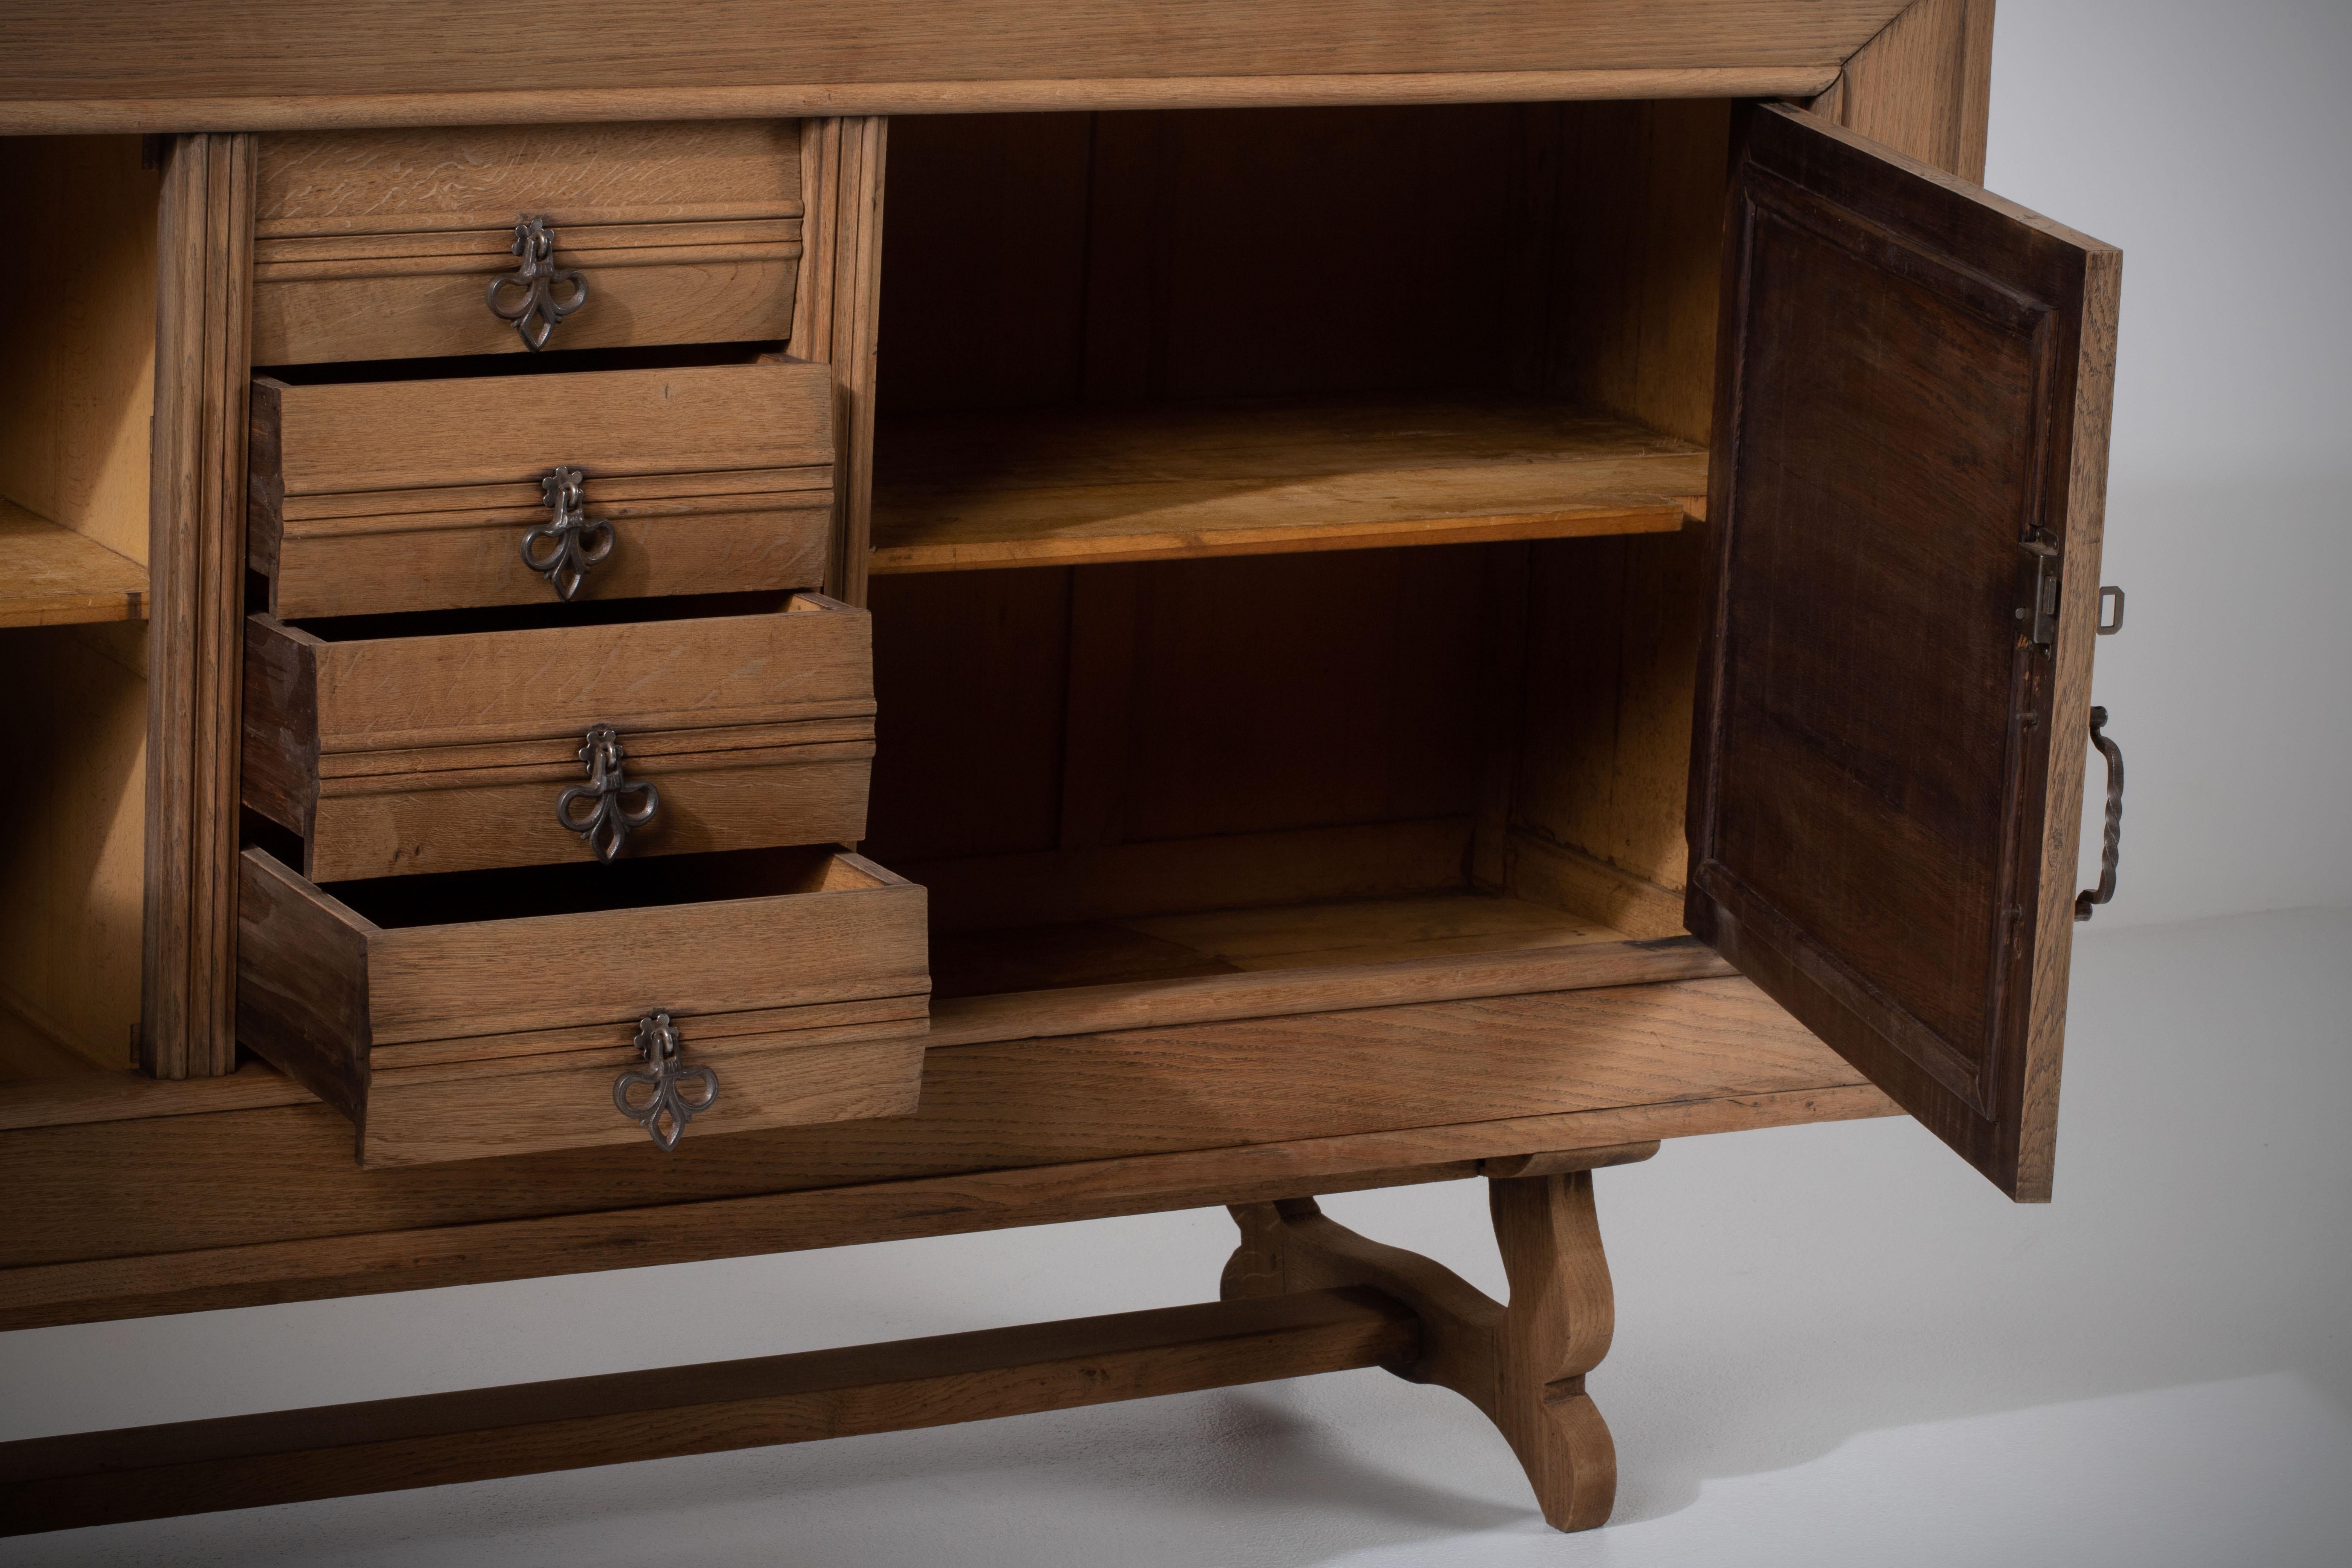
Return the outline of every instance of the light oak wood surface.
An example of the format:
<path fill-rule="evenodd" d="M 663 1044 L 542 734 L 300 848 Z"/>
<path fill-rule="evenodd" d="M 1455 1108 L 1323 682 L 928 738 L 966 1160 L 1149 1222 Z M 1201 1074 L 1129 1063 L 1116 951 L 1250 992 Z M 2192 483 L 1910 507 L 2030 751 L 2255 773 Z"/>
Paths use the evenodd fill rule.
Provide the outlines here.
<path fill-rule="evenodd" d="M 0 627 L 145 620 L 148 585 L 144 567 L 87 536 L 52 522 L 10 502 L 0 500 Z"/>
<path fill-rule="evenodd" d="M 913 421 L 879 431 L 877 459 L 887 479 L 877 496 L 873 572 L 956 570 L 1047 563 L 1088 563 L 1677 530 L 1704 487 L 1704 455 L 1695 447 L 1617 421 L 1534 405 L 1431 401 L 1397 404 L 1246 404 L 1217 408 L 1160 408 L 1127 415 Z"/>
<path fill-rule="evenodd" d="M 1261 1300 L 1223 1301 L 862 1346 L 93 1434 L 0 1445 L 0 1516 L 18 1533 L 474 1480 L 578 1467 L 923 1427 L 1381 1364 L 1412 1354 L 1420 1331 L 1412 1312 L 1373 1291 L 1317 1289 Z"/>
<path fill-rule="evenodd" d="M 1614 90 L 1621 95 L 1819 92 L 1843 61 L 1904 8 L 1904 0 L 1693 0 L 1667 5 L 1606 0 L 1541 5 L 1528 0 L 1398 16 L 1326 0 L 1039 6 L 1027 0 L 962 5 L 898 0 L 850 17 L 812 0 L 777 0 L 709 19 L 602 0 L 572 13 L 562 43 L 541 39 L 542 16 L 510 0 L 461 5 L 453 0 L 328 19 L 290 0 L 262 10 L 184 6 L 163 22 L 122 0 L 107 0 L 62 23 L 22 27 L 0 81 L 7 130 L 198 129 L 198 117 L 234 116 L 234 127 L 696 116 L 919 113 L 928 109 L 1094 108 L 1111 102 L 1360 101 L 1425 93 L 1421 101 L 1457 100 L 1465 93 L 1516 99 Z"/>
<path fill-rule="evenodd" d="M 606 722 L 626 732 L 868 717 L 873 713 L 869 620 L 865 613 L 816 595 L 802 595 L 776 611 L 673 619 L 653 617 L 405 637 L 320 637 L 268 616 L 251 617 L 248 643 L 267 663 L 270 681 L 297 681 L 299 688 L 267 703 L 270 713 L 301 714 L 315 729 L 294 738 L 295 749 L 315 755 L 559 739 Z M 249 743 L 272 743 L 257 719 L 248 722 Z"/>
<path fill-rule="evenodd" d="M 580 599 L 824 586 L 832 544 L 834 444 L 832 374 L 824 366 L 778 361 L 749 364 L 394 382 L 294 384 L 262 377 L 253 386 L 248 552 L 254 568 L 270 578 L 270 612 L 285 618 L 552 602 L 556 592 L 520 558 L 522 533 L 551 520 L 537 481 L 559 465 L 583 471 L 585 516 L 614 525 L 613 551 L 589 571 Z"/>
<path fill-rule="evenodd" d="M 606 886 L 550 883 L 518 912 L 494 889 L 453 890 L 442 882 L 390 901 L 355 883 L 342 892 L 392 923 L 382 925 L 255 849 L 246 851 L 239 1022 L 244 1041 L 353 1120 L 364 1164 L 419 1163 L 627 1141 L 642 1134 L 613 1108 L 613 1079 L 635 1058 L 626 1041 L 604 1040 L 564 1051 L 545 1032 L 629 1024 L 656 1008 L 672 1013 L 685 1039 L 699 1048 L 713 1033 L 701 1016 L 874 999 L 899 1004 L 856 1021 L 753 1034 L 722 1022 L 711 1063 L 741 1086 L 722 1119 L 747 1129 L 911 1111 L 920 1087 L 925 975 L 922 890 L 857 858 L 810 851 L 772 860 L 762 898 L 688 886 L 689 902 L 659 903 L 659 886 L 639 888 L 643 907 L 614 903 Z M 380 1062 L 385 1047 L 453 1039 L 467 1041 L 465 1050 Z"/>
<path fill-rule="evenodd" d="M 649 343 L 780 340 L 789 335 L 803 240 L 798 122 L 747 120 L 660 124 L 287 133 L 265 138 L 259 163 L 254 311 L 255 360 L 274 365 L 424 355 L 522 353 L 527 345 L 483 303 L 488 280 L 520 265 L 509 249 L 518 215 L 547 218 L 557 237 L 556 264 L 588 275 L 588 300 L 557 327 L 549 347 L 572 349 Z"/>
<path fill-rule="evenodd" d="M 158 1078 L 213 1077 L 234 1068 L 236 811 L 247 403 L 249 372 L 254 138 L 236 133 L 176 137 L 165 152 L 159 226 L 160 266 L 148 567 L 152 587 L 146 796 L 147 849 L 141 1060 Z"/>
<path fill-rule="evenodd" d="M 160 174 L 134 136 L 0 139 L 0 190 L 9 234 L 0 251 L 0 496 L 144 566 L 149 544 L 149 425 L 154 406 Z"/>
<path fill-rule="evenodd" d="M 1616 1476 L 1613 1440 L 1583 1386 L 1583 1376 L 1604 1358 L 1613 1329 L 1613 1300 L 1595 1218 L 1590 1167 L 1489 1181 L 1494 1231 L 1510 1284 L 1508 1305 L 1496 1301 L 1428 1258 L 1367 1239 L 1326 1217 L 1311 1197 L 1233 1207 L 1243 1239 L 1223 1271 L 1223 1292 L 1226 1300 L 1260 1300 L 1328 1289 L 1368 1288 L 1412 1307 L 1422 1331 L 1414 1357 L 1390 1362 L 1388 1369 L 1410 1381 L 1440 1384 L 1461 1394 L 1499 1427 L 1518 1457 L 1548 1521 L 1561 1531 L 1591 1529 L 1606 1522 L 1613 1503 Z M 1594 1163 L 1621 1163 L 1655 1151 L 1612 1150 Z"/>
<path fill-rule="evenodd" d="M 0 1101 L 83 1119 L 0 1140 L 0 1172 L 20 1195 L 20 1222 L 0 1239 L 0 1298 L 18 1324 L 42 1302 L 102 1316 L 166 1289 L 180 1301 L 275 1299 L 598 1268 L 623 1255 L 650 1262 L 1215 1203 L 1280 1197 L 1389 1172 L 1502 1155 L 1845 1116 L 1887 1114 L 1886 1100 L 1741 979 L 1717 979 L 960 1047 L 929 1052 L 922 1107 L 915 1116 L 687 1142 L 674 1156 L 626 1146 L 377 1172 L 353 1166 L 349 1121 L 321 1103 L 179 1114 L 132 1095 L 116 1121 L 35 1086 L 0 1087 Z M 191 1199 L 166 1214 L 142 1204 L 136 1173 L 160 1167 L 191 1173 Z"/>

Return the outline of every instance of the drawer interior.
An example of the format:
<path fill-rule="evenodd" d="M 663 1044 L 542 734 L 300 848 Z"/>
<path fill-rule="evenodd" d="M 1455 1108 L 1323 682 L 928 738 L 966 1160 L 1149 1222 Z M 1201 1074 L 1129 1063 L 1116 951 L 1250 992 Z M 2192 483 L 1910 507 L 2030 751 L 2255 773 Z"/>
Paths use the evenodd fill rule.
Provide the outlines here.
<path fill-rule="evenodd" d="M 884 883 L 829 847 L 804 847 L 620 860 L 609 865 L 576 864 L 347 881 L 326 885 L 336 900 L 379 929 L 472 924 L 572 913 L 688 905 L 743 899 L 879 888 Z"/>

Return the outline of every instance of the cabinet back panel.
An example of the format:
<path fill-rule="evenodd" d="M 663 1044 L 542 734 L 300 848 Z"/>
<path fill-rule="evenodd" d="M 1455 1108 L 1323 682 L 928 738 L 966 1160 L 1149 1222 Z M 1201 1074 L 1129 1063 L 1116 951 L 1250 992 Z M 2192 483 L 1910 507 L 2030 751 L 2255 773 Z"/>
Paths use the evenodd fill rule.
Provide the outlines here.
<path fill-rule="evenodd" d="M 916 864 L 1021 854 L 1070 855 L 1135 845 L 1467 817 L 1477 806 L 1482 546 L 910 576 L 876 579 L 877 744 L 867 850 L 888 864 Z M 1319 848 L 1338 886 L 1356 887 L 1361 869 Z M 1296 898 L 1325 896 L 1312 875 Z M 1442 882 L 1462 879 L 1451 857 Z"/>
<path fill-rule="evenodd" d="M 1601 405 L 1690 439 L 1705 440 L 1712 375 L 1715 271 L 1727 149 L 1727 101 L 1673 101 L 913 117 L 895 121 L 882 293 L 887 359 L 878 387 L 882 415 L 1233 398 L 1515 390 Z"/>

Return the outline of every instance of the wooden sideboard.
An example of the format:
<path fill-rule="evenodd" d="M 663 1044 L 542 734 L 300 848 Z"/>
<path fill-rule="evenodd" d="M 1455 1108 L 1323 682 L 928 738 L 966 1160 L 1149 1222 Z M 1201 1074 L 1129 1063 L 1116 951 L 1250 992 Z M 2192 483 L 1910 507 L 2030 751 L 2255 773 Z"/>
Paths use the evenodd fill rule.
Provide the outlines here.
<path fill-rule="evenodd" d="M 2111 889 L 2076 892 L 2119 256 L 1981 190 L 1990 0 L 1509 0 L 1472 9 L 1287 4 L 575 5 L 558 41 L 505 1 L 363 10 L 100 2 L 73 17 L 1 15 L 0 640 L 24 764 L 0 898 L 0 1326 L 31 1327 L 1227 1204 L 1242 1235 L 1214 1302 L 978 1335 L 0 1447 L 5 1522 L 29 1531 L 887 1429 L 1371 1364 L 1458 1390 L 1494 1419 L 1560 1529 L 1606 1521 L 1614 1454 L 1582 1379 L 1607 1352 L 1612 1310 L 1589 1173 L 1696 1133 L 1908 1111 L 2014 1198 L 2048 1199 L 2072 925 Z M 1323 1218 L 1310 1194 L 1485 1176 L 1510 1300 Z"/>

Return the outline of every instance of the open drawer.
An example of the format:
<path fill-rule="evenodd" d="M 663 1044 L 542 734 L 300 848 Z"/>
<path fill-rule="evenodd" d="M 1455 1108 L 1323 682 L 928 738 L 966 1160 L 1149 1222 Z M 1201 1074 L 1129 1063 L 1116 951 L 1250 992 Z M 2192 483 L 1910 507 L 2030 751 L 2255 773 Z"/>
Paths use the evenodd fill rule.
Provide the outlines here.
<path fill-rule="evenodd" d="M 287 619 L 588 599 L 819 587 L 825 584 L 834 509 L 833 386 L 830 367 L 772 357 L 740 364 L 424 380 L 305 383 L 261 376 L 251 384 L 247 563 L 268 581 L 268 609 Z"/>
<path fill-rule="evenodd" d="M 640 1110 L 655 1091 L 641 1040 L 653 1016 L 666 1013 L 678 1043 L 674 1065 L 693 1135 L 912 1113 L 919 1099 L 929 994 L 925 890 L 853 854 L 821 848 L 361 882 L 324 890 L 257 847 L 245 850 L 240 869 L 238 1038 L 353 1120 L 363 1165 L 403 1165 L 647 1140 L 648 1131 L 615 1097 Z M 715 1096 L 698 1110 L 704 1070 L 716 1076 Z"/>
<path fill-rule="evenodd" d="M 714 603 L 682 599 L 507 611 L 463 618 L 375 616 L 293 625 L 262 614 L 248 617 L 245 655 L 243 796 L 246 806 L 303 838 L 304 873 L 320 881 L 652 855 L 856 840 L 863 837 L 875 716 L 868 613 L 813 594 L 730 598 L 715 606 L 753 613 L 707 614 Z M 608 731 L 616 752 L 598 763 L 589 735 Z M 652 813 L 614 842 L 614 818 Z M 595 834 L 582 829 L 600 804 L 612 807 Z M 557 815 L 567 788 L 576 794 L 564 822 Z"/>

